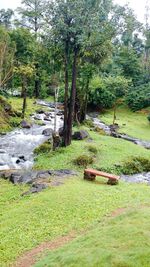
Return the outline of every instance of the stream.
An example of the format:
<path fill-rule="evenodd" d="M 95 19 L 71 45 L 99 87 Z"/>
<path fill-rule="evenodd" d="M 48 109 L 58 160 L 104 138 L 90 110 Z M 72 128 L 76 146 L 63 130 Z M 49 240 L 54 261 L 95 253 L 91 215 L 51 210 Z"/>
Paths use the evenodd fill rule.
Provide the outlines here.
<path fill-rule="evenodd" d="M 50 103 L 46 103 L 45 101 L 40 100 L 36 102 L 39 106 L 46 106 L 48 110 L 47 113 L 39 109 L 39 113 L 36 113 L 31 116 L 31 128 L 27 129 L 23 128 L 14 130 L 11 132 L 3 136 L 0 136 L 0 170 L 18 169 L 22 169 L 26 170 L 31 169 L 34 163 L 34 155 L 33 150 L 45 141 L 50 138 L 50 134 L 45 135 L 43 131 L 49 129 L 54 130 L 54 104 Z M 57 118 L 57 130 L 63 126 L 63 111 L 59 109 L 57 112 L 58 113 Z M 38 125 L 37 121 L 38 122 L 43 125 Z"/>
<path fill-rule="evenodd" d="M 120 138 L 133 143 L 137 145 L 143 146 L 144 148 L 149 149 L 150 149 L 150 141 L 146 141 L 136 138 L 130 136 L 122 133 L 118 133 L 115 129 L 114 130 L 112 125 L 108 125 L 101 121 L 98 117 L 99 114 L 95 113 L 90 113 L 87 118 L 92 119 L 94 126 L 99 127 L 97 128 L 103 129 L 106 134 L 113 137 L 118 138 Z"/>

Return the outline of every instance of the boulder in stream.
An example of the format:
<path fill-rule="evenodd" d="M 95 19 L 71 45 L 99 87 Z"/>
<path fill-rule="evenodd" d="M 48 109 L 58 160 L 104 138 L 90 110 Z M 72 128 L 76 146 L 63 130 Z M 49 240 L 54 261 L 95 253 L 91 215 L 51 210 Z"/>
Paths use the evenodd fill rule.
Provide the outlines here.
<path fill-rule="evenodd" d="M 47 136 L 52 136 L 53 132 L 54 131 L 50 128 L 46 128 L 48 129 L 44 129 L 42 133 L 42 135 Z"/>
<path fill-rule="evenodd" d="M 23 128 L 30 129 L 31 128 L 31 124 L 28 122 L 24 120 L 22 121 L 21 122 L 21 127 Z"/>

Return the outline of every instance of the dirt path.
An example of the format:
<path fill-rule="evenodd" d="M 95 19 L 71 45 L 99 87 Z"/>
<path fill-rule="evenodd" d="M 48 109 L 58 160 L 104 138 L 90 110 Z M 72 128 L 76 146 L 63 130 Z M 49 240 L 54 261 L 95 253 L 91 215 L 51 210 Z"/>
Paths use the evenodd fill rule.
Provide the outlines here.
<path fill-rule="evenodd" d="M 41 257 L 47 250 L 54 250 L 63 246 L 67 243 L 71 241 L 76 237 L 76 233 L 74 232 L 73 232 L 68 235 L 63 237 L 58 238 L 50 242 L 45 242 L 41 244 L 35 248 L 28 252 L 27 252 L 22 256 L 18 259 L 16 263 L 11 266 L 13 267 L 30 267 L 34 265 L 37 261 L 37 258 Z"/>
<path fill-rule="evenodd" d="M 61 247 L 68 243 L 77 237 L 77 233 L 75 232 L 71 232 L 71 233 L 65 236 L 57 238 L 50 242 L 45 242 L 34 248 L 30 251 L 27 252 L 17 260 L 15 264 L 11 265 L 11 267 L 30 267 L 34 265 L 43 254 L 43 257 L 47 250 L 56 250 L 56 249 Z M 108 216 L 105 216 L 111 218 L 116 217 L 132 209 L 132 207 L 127 207 L 129 208 L 119 208 L 115 210 Z M 92 227 L 80 232 L 80 235 L 82 235 L 88 232 L 91 228 Z M 149 208 L 150 206 L 148 205 L 142 205 L 138 208 Z M 79 236 L 79 233 L 78 234 Z"/>

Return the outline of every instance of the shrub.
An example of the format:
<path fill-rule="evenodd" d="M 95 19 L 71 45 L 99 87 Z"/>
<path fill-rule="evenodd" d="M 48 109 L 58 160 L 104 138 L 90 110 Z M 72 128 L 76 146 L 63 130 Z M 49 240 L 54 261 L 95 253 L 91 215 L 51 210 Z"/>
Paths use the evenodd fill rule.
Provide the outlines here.
<path fill-rule="evenodd" d="M 121 170 L 122 173 L 127 175 L 140 173 L 143 172 L 149 172 L 150 170 L 150 160 L 145 158 L 139 157 L 134 157 L 136 158 L 132 158 L 128 161 L 124 163 L 120 170 Z"/>
<path fill-rule="evenodd" d="M 116 98 L 124 96 L 127 91 L 128 91 L 130 80 L 127 79 L 121 76 L 113 77 L 114 76 L 110 76 L 108 77 L 104 77 L 102 78 L 98 77 L 94 77 L 90 84 L 90 88 L 91 90 L 89 99 L 90 99 L 89 103 L 95 106 L 97 106 L 103 108 L 111 108 L 114 104 L 116 100 Z"/>
<path fill-rule="evenodd" d="M 129 93 L 128 94 L 126 98 L 126 101 L 129 107 L 134 111 L 141 110 L 143 108 L 150 106 L 150 83 L 146 84 L 144 84 L 137 87 L 131 88 Z"/>
<path fill-rule="evenodd" d="M 89 145 L 87 148 L 88 148 L 88 151 L 94 154 L 97 154 L 98 152 L 98 151 L 97 147 L 93 145 Z"/>
<path fill-rule="evenodd" d="M 34 150 L 34 154 L 35 154 L 37 155 L 46 153 L 50 152 L 50 151 L 52 147 L 51 143 L 48 141 L 45 142 L 36 148 Z"/>
<path fill-rule="evenodd" d="M 92 164 L 94 161 L 93 157 L 86 155 L 82 155 L 78 156 L 75 160 L 74 158 L 74 161 L 73 161 L 75 165 L 86 167 L 88 166 L 86 165 Z"/>
<path fill-rule="evenodd" d="M 147 118 L 150 123 L 150 113 Z"/>

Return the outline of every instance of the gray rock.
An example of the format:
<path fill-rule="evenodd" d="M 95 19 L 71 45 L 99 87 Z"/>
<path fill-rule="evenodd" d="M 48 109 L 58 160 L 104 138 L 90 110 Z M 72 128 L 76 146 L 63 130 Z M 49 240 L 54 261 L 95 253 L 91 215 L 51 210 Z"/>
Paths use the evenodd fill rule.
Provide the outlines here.
<path fill-rule="evenodd" d="M 47 116 L 45 116 L 44 119 L 46 121 L 50 121 L 51 123 L 51 118 Z"/>
<path fill-rule="evenodd" d="M 21 127 L 23 128 L 30 129 L 31 128 L 31 124 L 28 122 L 24 120 L 21 122 Z"/>
<path fill-rule="evenodd" d="M 38 114 L 37 113 L 34 117 L 35 120 L 41 120 L 41 116 Z"/>
<path fill-rule="evenodd" d="M 80 131 L 74 133 L 72 137 L 73 137 L 73 140 L 83 140 L 89 137 L 89 136 L 88 132 L 84 130 L 80 130 Z"/>
<path fill-rule="evenodd" d="M 42 135 L 47 136 L 52 136 L 53 132 L 54 131 L 50 128 L 46 128 L 48 129 L 44 129 L 42 133 Z"/>
<path fill-rule="evenodd" d="M 2 149 L 0 149 L 0 154 L 2 154 L 6 153 L 6 151 Z"/>

